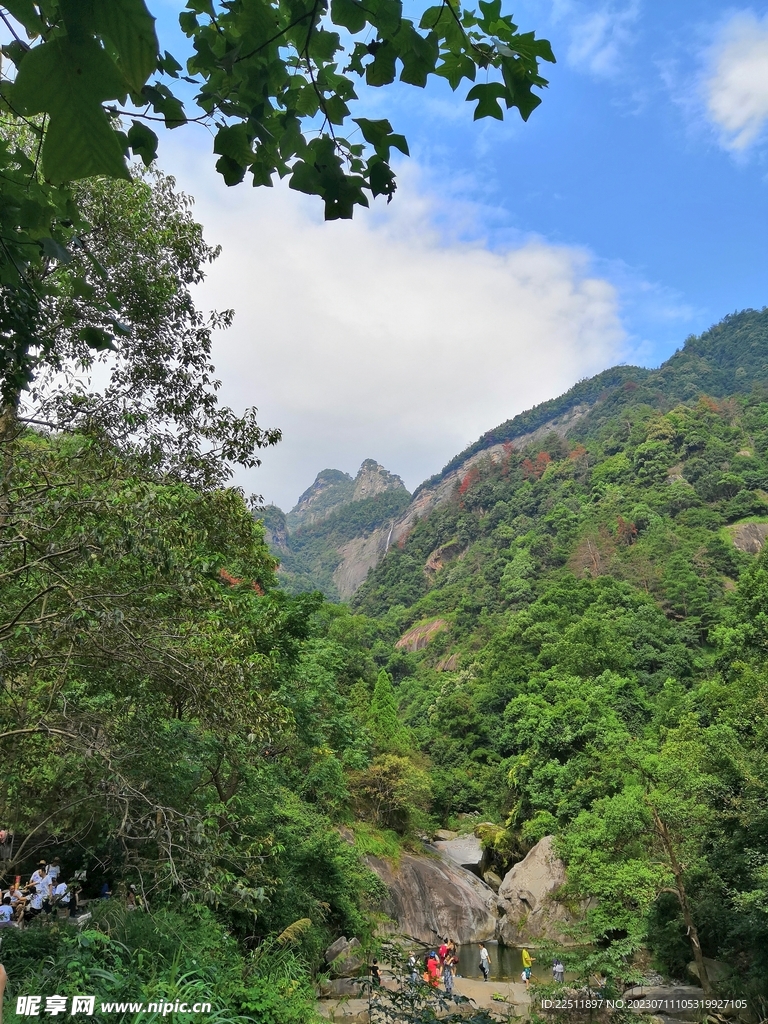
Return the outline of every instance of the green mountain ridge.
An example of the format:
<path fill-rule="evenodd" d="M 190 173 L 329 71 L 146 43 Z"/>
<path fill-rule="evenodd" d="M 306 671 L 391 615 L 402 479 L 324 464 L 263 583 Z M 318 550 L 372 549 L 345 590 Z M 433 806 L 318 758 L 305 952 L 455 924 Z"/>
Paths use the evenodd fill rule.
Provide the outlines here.
<path fill-rule="evenodd" d="M 438 483 L 472 456 L 493 445 L 507 442 L 540 428 L 549 421 L 582 404 L 596 407 L 574 433 L 583 434 L 607 415 L 615 414 L 623 405 L 645 402 L 655 408 L 666 408 L 702 393 L 720 397 L 736 393 L 758 381 L 768 380 L 768 351 L 766 347 L 766 308 L 760 311 L 749 310 L 729 315 L 700 336 L 689 336 L 684 345 L 656 370 L 622 365 L 605 370 L 591 378 L 580 381 L 564 394 L 520 414 L 487 432 L 448 462 L 444 468 L 417 487 L 414 496 Z"/>
<path fill-rule="evenodd" d="M 705 393 L 716 398 L 738 393 L 768 381 L 768 354 L 766 350 L 768 312 L 749 310 L 729 316 L 699 337 L 690 336 L 682 348 L 656 370 L 633 366 L 615 366 L 580 382 L 564 394 L 520 414 L 490 430 L 448 462 L 444 468 L 417 487 L 410 504 L 403 499 L 407 492 L 395 476 L 389 485 L 400 497 L 383 499 L 349 513 L 363 469 L 356 480 L 338 470 L 323 470 L 283 521 L 279 510 L 269 509 L 264 515 L 273 551 L 281 560 L 282 583 L 291 593 L 319 589 L 332 600 L 352 598 L 370 571 L 374 571 L 391 547 L 401 546 L 419 520 L 430 516 L 447 501 L 451 501 L 462 474 L 486 454 L 494 458 L 502 457 L 501 445 L 525 446 L 549 433 L 583 441 L 599 435 L 604 426 L 627 410 L 641 408 L 664 411 Z"/>

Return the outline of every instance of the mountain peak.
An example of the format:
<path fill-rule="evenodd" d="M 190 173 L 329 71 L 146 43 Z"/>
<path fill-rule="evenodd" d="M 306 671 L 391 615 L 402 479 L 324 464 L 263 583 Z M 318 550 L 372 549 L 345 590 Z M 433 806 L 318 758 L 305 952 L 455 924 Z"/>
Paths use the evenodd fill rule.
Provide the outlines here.
<path fill-rule="evenodd" d="M 399 476 L 391 473 L 373 459 L 365 459 L 361 466 L 354 481 L 353 501 L 359 501 L 389 490 L 405 489 L 405 485 Z"/>
<path fill-rule="evenodd" d="M 334 469 L 325 469 L 318 473 L 312 485 L 301 495 L 293 509 L 285 516 L 289 533 L 321 521 L 341 507 L 392 490 L 406 490 L 401 477 L 391 473 L 373 459 L 365 459 L 354 479 L 347 473 Z"/>

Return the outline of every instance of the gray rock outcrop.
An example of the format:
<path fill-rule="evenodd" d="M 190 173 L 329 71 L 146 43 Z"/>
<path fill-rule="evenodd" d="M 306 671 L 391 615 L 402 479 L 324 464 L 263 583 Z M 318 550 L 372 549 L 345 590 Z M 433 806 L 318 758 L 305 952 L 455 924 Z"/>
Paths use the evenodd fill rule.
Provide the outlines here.
<path fill-rule="evenodd" d="M 325 963 L 330 967 L 332 973 L 339 978 L 350 978 L 355 976 L 359 971 L 363 961 L 359 953 L 360 943 L 356 937 L 350 940 L 343 936 L 336 940 L 326 950 L 324 954 Z"/>
<path fill-rule="evenodd" d="M 759 554 L 762 550 L 768 536 L 768 523 L 762 522 L 744 522 L 726 528 L 731 535 L 735 547 L 740 551 L 751 554 Z"/>
<path fill-rule="evenodd" d="M 683 985 L 670 985 L 668 986 L 637 986 L 624 992 L 623 998 L 631 1008 L 642 1014 L 648 1012 L 648 1002 L 652 1003 L 654 1011 L 664 1017 L 693 1021 L 701 1018 L 701 1011 L 696 1007 L 706 998 L 703 990 L 699 987 Z"/>
<path fill-rule="evenodd" d="M 498 893 L 502 883 L 502 878 L 497 873 L 492 870 L 487 870 L 482 873 L 483 880 L 494 892 Z"/>
<path fill-rule="evenodd" d="M 482 868 L 484 853 L 481 843 L 473 834 L 444 840 L 440 839 L 436 840 L 433 845 L 441 859 L 447 863 L 461 867 L 472 872 L 482 878 Z"/>
<path fill-rule="evenodd" d="M 514 866 L 505 876 L 499 888 L 498 896 L 501 915 L 497 937 L 506 945 L 520 945 L 545 939 L 566 944 L 570 941 L 563 927 L 573 922 L 574 918 L 564 905 L 555 901 L 553 897 L 566 880 L 565 866 L 554 850 L 552 836 L 544 838 L 532 848 L 523 860 Z"/>
<path fill-rule="evenodd" d="M 391 930 L 426 943 L 433 943 L 447 936 L 461 945 L 495 938 L 497 924 L 496 897 L 492 890 L 473 874 L 461 868 L 430 857 L 403 854 L 396 867 L 383 859 L 371 856 L 367 858 L 368 865 L 381 878 L 389 892 L 381 908 L 394 923 Z"/>

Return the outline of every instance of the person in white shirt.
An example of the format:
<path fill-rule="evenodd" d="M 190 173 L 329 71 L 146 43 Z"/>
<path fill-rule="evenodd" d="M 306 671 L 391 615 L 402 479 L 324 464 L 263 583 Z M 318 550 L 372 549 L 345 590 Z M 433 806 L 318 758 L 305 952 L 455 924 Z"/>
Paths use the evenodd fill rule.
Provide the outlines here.
<path fill-rule="evenodd" d="M 66 882 L 62 881 L 54 885 L 51 890 L 51 904 L 55 908 L 60 905 L 65 908 L 68 908 L 70 902 L 71 896 Z"/>
<path fill-rule="evenodd" d="M 31 918 L 37 917 L 43 911 L 44 894 L 39 888 L 30 898 L 28 901 L 25 912 L 25 916 Z"/>
<path fill-rule="evenodd" d="M 37 869 L 32 874 L 30 878 L 30 884 L 35 886 L 36 888 L 41 880 L 48 875 L 46 861 L 40 861 Z"/>
<path fill-rule="evenodd" d="M 0 905 L 0 928 L 6 927 L 12 925 L 13 910 L 11 903 L 11 897 L 7 894 Z"/>

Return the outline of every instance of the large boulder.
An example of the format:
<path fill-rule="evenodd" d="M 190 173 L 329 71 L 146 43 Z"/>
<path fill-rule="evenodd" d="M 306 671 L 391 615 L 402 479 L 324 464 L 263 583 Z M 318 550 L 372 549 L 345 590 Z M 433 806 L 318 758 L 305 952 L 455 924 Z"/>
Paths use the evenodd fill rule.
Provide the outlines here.
<path fill-rule="evenodd" d="M 732 971 L 728 964 L 708 957 L 703 958 L 708 978 L 710 982 L 715 983 L 721 982 L 725 980 Z M 687 969 L 690 975 L 700 981 L 698 964 L 694 961 L 687 963 Z"/>
<path fill-rule="evenodd" d="M 531 849 L 524 859 L 507 872 L 498 890 L 500 918 L 497 938 L 504 944 L 514 946 L 534 944 L 540 941 L 552 941 L 567 945 L 570 939 L 563 928 L 575 919 L 564 905 L 552 899 L 566 880 L 565 865 L 554 852 L 553 837 L 544 838 Z"/>
<path fill-rule="evenodd" d="M 431 857 L 403 854 L 396 866 L 381 858 L 370 856 L 366 861 L 386 885 L 388 894 L 381 909 L 393 922 L 392 930 L 404 936 L 426 943 L 434 943 L 447 936 L 460 945 L 494 939 L 497 924 L 496 897 L 492 890 L 472 873 Z"/>
<path fill-rule="evenodd" d="M 350 978 L 356 976 L 364 962 L 359 952 L 361 944 L 357 938 L 350 940 L 343 936 L 330 945 L 324 953 L 324 959 L 334 975 L 339 978 Z"/>
<path fill-rule="evenodd" d="M 649 1012 L 649 1010 L 664 1017 L 693 1021 L 701 1019 L 700 1005 L 706 997 L 702 989 L 694 986 L 680 985 L 670 985 L 666 986 L 637 986 L 623 992 L 623 998 L 630 1009 L 642 1014 Z"/>
<path fill-rule="evenodd" d="M 468 835 L 447 839 L 437 839 L 433 845 L 440 858 L 448 863 L 469 870 L 481 878 L 484 853 L 480 840 L 473 835 Z"/>

